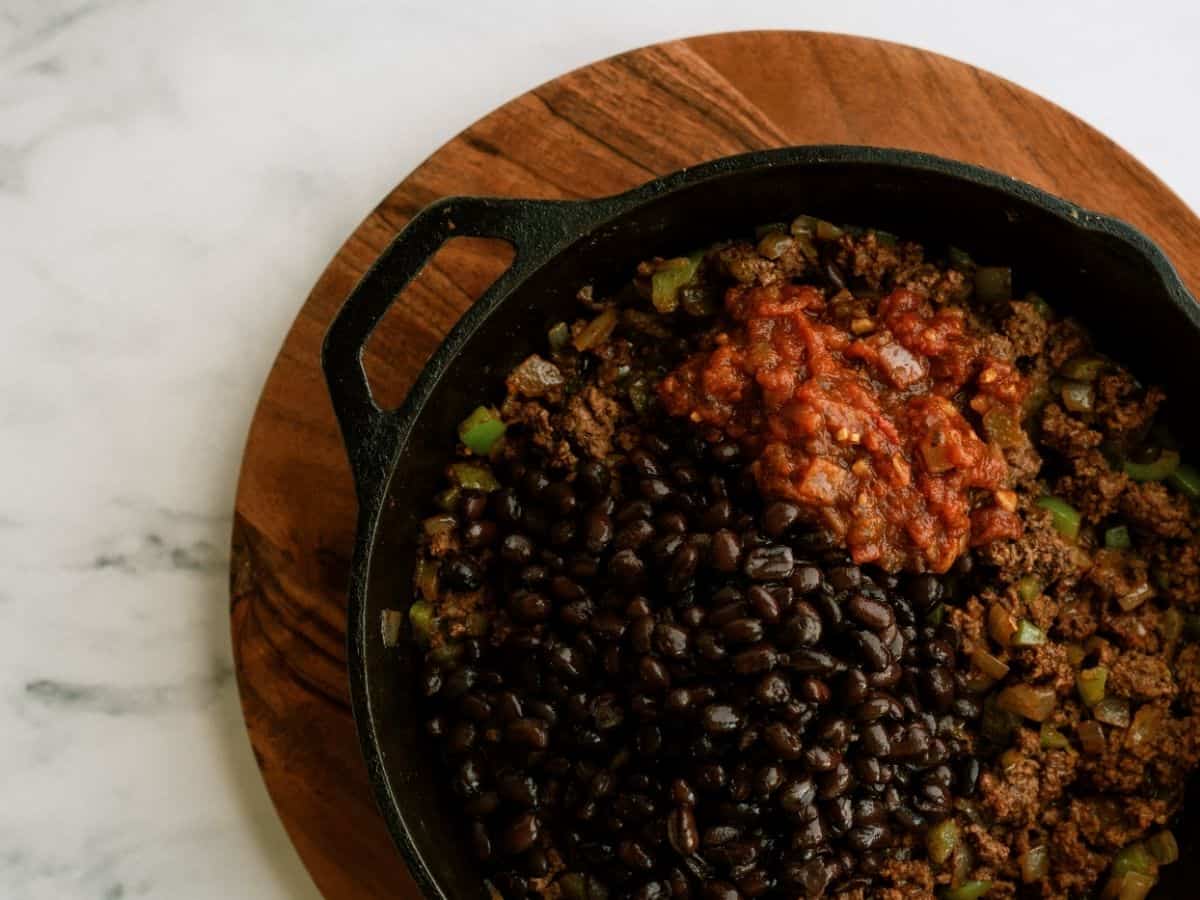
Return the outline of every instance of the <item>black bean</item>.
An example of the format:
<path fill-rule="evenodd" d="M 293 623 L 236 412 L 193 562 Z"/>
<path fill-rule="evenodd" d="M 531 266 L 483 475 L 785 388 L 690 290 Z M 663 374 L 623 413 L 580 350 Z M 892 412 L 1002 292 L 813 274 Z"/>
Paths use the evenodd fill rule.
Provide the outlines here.
<path fill-rule="evenodd" d="M 942 667 L 936 667 L 922 672 L 922 687 L 926 697 L 932 706 L 939 711 L 946 711 L 953 705 L 955 689 L 953 674 L 947 669 Z"/>
<path fill-rule="evenodd" d="M 694 812 L 691 805 L 681 805 L 674 808 L 667 821 L 667 833 L 670 844 L 680 855 L 689 856 L 696 852 L 699 847 L 700 840 Z"/>
<path fill-rule="evenodd" d="M 707 624 L 713 627 L 720 628 L 737 619 L 746 617 L 748 610 L 748 605 L 735 593 L 731 593 L 724 596 L 731 598 L 714 607 L 707 617 Z"/>
<path fill-rule="evenodd" d="M 741 546 L 737 537 L 732 531 L 722 528 L 713 533 L 710 551 L 713 568 L 720 572 L 731 573 L 737 570 L 741 552 Z"/>
<path fill-rule="evenodd" d="M 440 574 L 441 583 L 450 589 L 456 591 L 475 591 L 483 584 L 483 571 L 479 564 L 472 558 L 460 555 L 451 557 L 444 561 L 441 567 Z"/>
<path fill-rule="evenodd" d="M 551 574 L 549 570 L 546 566 L 539 564 L 530 564 L 522 567 L 518 575 L 518 580 L 521 585 L 530 588 L 536 588 L 546 583 L 549 579 Z"/>
<path fill-rule="evenodd" d="M 511 855 L 519 854 L 529 849 L 538 839 L 540 832 L 540 827 L 537 817 L 532 813 L 524 813 L 510 822 L 504 831 L 501 840 L 501 845 L 505 852 Z"/>
<path fill-rule="evenodd" d="M 855 812 L 856 806 L 848 796 L 840 796 L 821 803 L 821 810 L 822 817 L 831 833 L 836 836 L 844 835 L 856 823 L 857 817 Z"/>
<path fill-rule="evenodd" d="M 789 582 L 790 587 L 798 594 L 808 594 L 818 589 L 822 582 L 822 573 L 817 567 L 806 564 L 801 564 L 795 568 Z"/>
<path fill-rule="evenodd" d="M 819 643 L 823 632 L 823 628 L 820 616 L 812 605 L 804 601 L 798 601 L 793 606 L 788 617 L 783 624 L 781 632 L 781 641 L 789 646 L 812 647 Z"/>
<path fill-rule="evenodd" d="M 930 574 L 921 574 L 913 577 L 907 587 L 907 597 L 919 611 L 926 612 L 943 599 L 943 588 L 941 582 L 934 576 Z"/>
<path fill-rule="evenodd" d="M 730 643 L 751 643 L 762 640 L 763 635 L 763 626 L 761 620 L 746 617 L 734 619 L 724 624 L 721 629 L 722 636 Z"/>
<path fill-rule="evenodd" d="M 803 759 L 805 764 L 811 771 L 824 772 L 834 769 L 841 761 L 841 754 L 821 746 L 813 746 L 804 751 Z"/>
<path fill-rule="evenodd" d="M 601 462 L 593 460 L 583 463 L 578 470 L 576 477 L 576 485 L 585 495 L 592 499 L 598 499 L 607 494 L 610 486 L 611 479 L 608 468 Z"/>
<path fill-rule="evenodd" d="M 741 675 L 756 674 L 769 671 L 775 666 L 778 658 L 774 647 L 767 642 L 760 642 L 734 655 L 733 660 L 733 667 L 735 672 Z"/>
<path fill-rule="evenodd" d="M 505 737 L 511 743 L 532 749 L 545 749 L 549 744 L 549 729 L 544 721 L 534 718 L 523 718 L 508 723 L 505 728 Z"/>
<path fill-rule="evenodd" d="M 673 592 L 682 591 L 695 574 L 700 561 L 700 551 L 694 544 L 688 543 L 681 547 L 674 556 L 665 583 L 666 588 Z"/>
<path fill-rule="evenodd" d="M 645 564 L 632 549 L 624 549 L 614 554 L 609 562 L 609 571 L 618 582 L 625 585 L 635 584 L 645 572 Z"/>
<path fill-rule="evenodd" d="M 837 870 L 827 858 L 820 857 L 806 861 L 790 863 L 785 869 L 788 881 L 797 888 L 801 896 L 815 898 L 824 896 L 828 887 L 837 876 Z"/>
<path fill-rule="evenodd" d="M 752 610 L 765 622 L 774 624 L 780 621 L 784 613 L 790 610 L 794 602 L 793 590 L 785 585 L 776 585 L 764 588 L 760 585 L 753 585 L 747 592 L 747 597 Z"/>
<path fill-rule="evenodd" d="M 704 530 L 710 532 L 725 528 L 730 522 L 732 515 L 732 505 L 726 497 L 719 496 L 702 512 L 699 523 Z"/>
<path fill-rule="evenodd" d="M 786 676 L 777 672 L 772 672 L 763 676 L 755 690 L 755 697 L 761 703 L 768 706 L 786 703 L 791 698 L 791 689 L 790 682 Z"/>
<path fill-rule="evenodd" d="M 888 756 L 891 752 L 891 742 L 887 728 L 882 723 L 873 722 L 862 729 L 861 739 L 866 750 L 873 755 L 880 756 Z"/>
<path fill-rule="evenodd" d="M 539 795 L 539 786 L 532 776 L 513 772 L 508 772 L 498 776 L 496 780 L 496 789 L 498 796 L 507 802 L 522 808 L 532 808 L 537 806 Z"/>
<path fill-rule="evenodd" d="M 851 829 L 847 836 L 847 841 L 853 850 L 861 852 L 870 850 L 885 845 L 888 839 L 888 832 L 886 827 L 882 825 L 867 825 Z"/>
<path fill-rule="evenodd" d="M 534 547 L 532 541 L 523 534 L 513 533 L 505 537 L 501 544 L 500 555 L 506 561 L 518 565 L 524 565 L 532 560 L 534 553 Z"/>
<path fill-rule="evenodd" d="M 648 689 L 654 692 L 663 692 L 670 686 L 670 675 L 665 665 L 657 659 L 651 656 L 643 656 L 639 663 L 639 676 L 643 685 Z"/>
<path fill-rule="evenodd" d="M 743 565 L 744 574 L 753 580 L 770 581 L 785 579 L 791 575 L 794 565 L 793 555 L 791 547 L 784 545 L 771 545 L 762 547 L 755 547 L 749 552 Z"/>
<path fill-rule="evenodd" d="M 705 707 L 702 713 L 702 724 L 706 731 L 714 734 L 735 732 L 740 726 L 742 720 L 737 710 L 732 705 L 721 703 L 715 703 Z"/>
<path fill-rule="evenodd" d="M 764 533 L 773 538 L 780 538 L 798 520 L 801 511 L 799 506 L 789 501 L 778 500 L 768 504 L 764 510 L 762 519 Z"/>
<path fill-rule="evenodd" d="M 953 702 L 952 707 L 953 714 L 964 719 L 971 720 L 977 718 L 981 715 L 982 709 L 981 705 L 974 699 L 967 697 L 960 697 Z"/>
<path fill-rule="evenodd" d="M 740 895 L 736 888 L 731 884 L 727 882 L 718 880 L 705 882 L 702 889 L 702 894 L 703 900 L 741 900 Z"/>
<path fill-rule="evenodd" d="M 543 621 L 549 616 L 551 609 L 550 601 L 543 594 L 532 591 L 521 590 L 513 593 L 509 599 L 509 610 L 513 617 L 520 622 L 533 623 Z"/>
<path fill-rule="evenodd" d="M 705 659 L 711 662 L 718 662 L 727 655 L 727 651 L 722 640 L 717 633 L 710 630 L 701 630 L 696 639 L 696 650 Z"/>
<path fill-rule="evenodd" d="M 432 697 L 440 691 L 444 683 L 444 674 L 442 668 L 435 664 L 428 664 L 423 670 L 420 681 L 420 687 L 424 696 L 428 697 Z"/>
<path fill-rule="evenodd" d="M 655 540 L 650 547 L 650 554 L 659 565 L 667 565 L 684 544 L 682 536 L 675 534 L 669 534 Z"/>
<path fill-rule="evenodd" d="M 862 571 L 856 566 L 839 566 L 830 569 L 827 576 L 830 584 L 835 590 L 841 592 L 853 590 L 860 586 L 862 579 Z"/>
<path fill-rule="evenodd" d="M 819 814 L 812 815 L 802 822 L 792 835 L 792 845 L 795 850 L 815 850 L 825 844 L 828 836 L 823 822 Z"/>
<path fill-rule="evenodd" d="M 850 742 L 853 732 L 853 727 L 848 719 L 838 716 L 823 720 L 816 729 L 816 738 L 825 746 L 836 750 L 843 748 Z"/>
<path fill-rule="evenodd" d="M 523 507 L 516 493 L 511 489 L 505 488 L 495 492 L 492 496 L 491 501 L 496 518 L 501 524 L 511 527 L 519 524 L 523 514 Z"/>
<path fill-rule="evenodd" d="M 689 651 L 689 636 L 686 629 L 671 623 L 658 623 L 654 629 L 652 640 L 655 650 L 665 657 L 676 659 L 681 659 L 687 656 Z"/>
<path fill-rule="evenodd" d="M 852 618 L 861 624 L 877 632 L 881 631 L 895 624 L 895 617 L 891 608 L 884 603 L 870 598 L 863 594 L 854 594 L 847 603 L 847 610 Z"/>
<path fill-rule="evenodd" d="M 791 668 L 800 673 L 821 676 L 827 676 L 839 670 L 840 665 L 836 658 L 826 651 L 808 648 L 802 648 L 791 653 L 789 657 L 789 664 Z"/>
<path fill-rule="evenodd" d="M 445 680 L 441 692 L 443 697 L 450 699 L 457 699 L 471 689 L 475 684 L 478 678 L 478 671 L 472 667 L 464 666 L 451 673 Z"/>
<path fill-rule="evenodd" d="M 601 553 L 613 539 L 614 531 L 611 517 L 601 508 L 592 508 L 585 517 L 583 531 L 584 545 L 590 553 Z"/>
<path fill-rule="evenodd" d="M 736 884 L 738 891 L 745 897 L 754 898 L 764 894 L 772 889 L 774 882 L 773 878 L 764 868 L 754 868 L 739 877 Z"/>
<path fill-rule="evenodd" d="M 641 480 L 638 486 L 641 496 L 653 504 L 658 504 L 668 499 L 674 494 L 674 490 L 668 482 L 661 478 L 655 477 L 648 477 Z"/>
<path fill-rule="evenodd" d="M 654 526 L 646 519 L 634 519 L 615 532 L 612 541 L 613 546 L 618 550 L 634 550 L 649 541 L 655 534 Z"/>
<path fill-rule="evenodd" d="M 780 759 L 787 760 L 799 759 L 803 751 L 803 744 L 796 732 L 785 723 L 776 721 L 767 725 L 763 731 L 763 738 L 768 746 Z"/>
<path fill-rule="evenodd" d="M 867 664 L 872 671 L 879 672 L 887 668 L 892 662 L 892 656 L 876 635 L 869 631 L 858 631 L 853 634 L 852 638 L 858 650 L 859 655 Z"/>
<path fill-rule="evenodd" d="M 883 766 L 875 756 L 864 756 L 856 759 L 854 763 L 854 772 L 859 781 L 866 784 L 883 784 L 884 778 Z"/>
<path fill-rule="evenodd" d="M 970 797 L 975 793 L 981 769 L 979 760 L 974 757 L 966 757 L 960 765 L 958 780 L 958 790 L 964 796 Z"/>
<path fill-rule="evenodd" d="M 457 767 L 452 783 L 452 787 L 459 796 L 465 798 L 474 796 L 479 793 L 483 776 L 483 768 L 478 758 L 474 756 L 468 756 Z"/>
<path fill-rule="evenodd" d="M 494 522 L 486 521 L 475 521 L 469 523 L 463 528 L 462 535 L 463 545 L 470 549 L 480 549 L 493 543 L 497 536 L 497 528 Z"/>

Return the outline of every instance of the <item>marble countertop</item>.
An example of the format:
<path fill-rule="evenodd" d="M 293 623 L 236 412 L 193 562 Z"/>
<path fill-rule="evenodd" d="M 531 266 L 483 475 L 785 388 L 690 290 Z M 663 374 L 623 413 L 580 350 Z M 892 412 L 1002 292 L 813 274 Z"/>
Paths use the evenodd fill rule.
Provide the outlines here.
<path fill-rule="evenodd" d="M 0 897 L 30 900 L 165 898 L 315 898 L 317 894 L 272 812 L 244 735 L 229 653 L 226 574 L 230 516 L 242 443 L 262 380 L 303 295 L 355 224 L 398 179 L 443 141 L 502 101 L 566 69 L 629 47 L 690 33 L 757 26 L 862 32 L 935 49 L 997 71 L 1073 109 L 1143 159 L 1193 207 L 1200 206 L 1199 121 L 1176 111 L 1191 107 L 1200 77 L 1200 11 L 1194 3 L 1141 2 L 1131 22 L 1128 2 L 921 3 L 800 4 L 795 2 L 650 4 L 626 0 L 569 8 L 559 0 L 511 0 L 506 4 L 355 0 L 286 3 L 258 0 L 0 0 L 0 295 L 6 320 L 0 334 L 0 568 Z"/>

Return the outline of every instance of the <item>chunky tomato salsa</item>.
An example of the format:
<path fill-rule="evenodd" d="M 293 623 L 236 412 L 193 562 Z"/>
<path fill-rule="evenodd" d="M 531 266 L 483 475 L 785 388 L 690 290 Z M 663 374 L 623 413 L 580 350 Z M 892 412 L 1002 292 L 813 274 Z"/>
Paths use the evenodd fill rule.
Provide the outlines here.
<path fill-rule="evenodd" d="M 735 439 L 755 456 L 754 474 L 763 495 L 795 501 L 809 519 L 845 542 L 856 563 L 874 563 L 890 570 L 945 571 L 968 545 L 1021 535 L 1007 466 L 999 447 L 984 442 L 967 415 L 1018 418 L 1026 386 L 1012 363 L 990 356 L 961 306 L 937 306 L 913 291 L 899 288 L 879 300 L 874 315 L 846 320 L 833 316 L 822 291 L 812 286 L 780 283 L 730 288 L 724 300 L 731 325 L 714 335 L 712 348 L 693 354 L 659 384 L 660 397 L 669 414 L 688 418 L 715 440 Z"/>

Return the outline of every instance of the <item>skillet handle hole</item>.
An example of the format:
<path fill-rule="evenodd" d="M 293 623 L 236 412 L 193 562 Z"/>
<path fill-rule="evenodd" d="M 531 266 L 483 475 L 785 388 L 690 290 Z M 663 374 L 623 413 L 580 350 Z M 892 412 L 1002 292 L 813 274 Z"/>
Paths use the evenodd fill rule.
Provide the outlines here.
<path fill-rule="evenodd" d="M 511 265 L 515 256 L 514 245 L 500 238 L 454 237 L 446 241 L 392 303 L 365 344 L 363 362 L 372 396 L 381 409 L 391 410 L 400 406 L 417 375 L 455 322 Z"/>

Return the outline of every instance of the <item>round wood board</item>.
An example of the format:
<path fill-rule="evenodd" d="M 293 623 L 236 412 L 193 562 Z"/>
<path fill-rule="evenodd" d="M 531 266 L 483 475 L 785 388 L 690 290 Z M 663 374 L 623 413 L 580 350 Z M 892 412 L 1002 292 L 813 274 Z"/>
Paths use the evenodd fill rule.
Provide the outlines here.
<path fill-rule="evenodd" d="M 243 708 L 254 751 L 279 814 L 317 885 L 329 900 L 420 896 L 376 811 L 353 727 L 345 666 L 345 594 L 357 512 L 350 474 L 319 367 L 324 331 L 349 291 L 407 220 L 426 204 L 448 194 L 477 194 L 553 198 L 589 198 L 619 192 L 662 174 L 717 157 L 774 146 L 828 143 L 865 144 L 921 150 L 996 169 L 1094 209 L 1122 217 L 1147 232 L 1169 255 L 1194 293 L 1200 293 L 1200 220 L 1148 170 L 1104 136 L 1062 109 L 994 75 L 928 52 L 868 39 L 803 32 L 746 32 L 706 36 L 644 48 L 576 70 L 509 102 L 436 151 L 375 209 L 341 248 L 306 300 L 269 375 L 249 433 L 236 503 L 231 578 L 233 644 Z M 465 241 L 437 258 L 372 336 L 366 359 L 379 398 L 398 402 L 453 322 L 504 264 L 493 244 Z"/>

